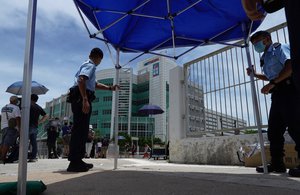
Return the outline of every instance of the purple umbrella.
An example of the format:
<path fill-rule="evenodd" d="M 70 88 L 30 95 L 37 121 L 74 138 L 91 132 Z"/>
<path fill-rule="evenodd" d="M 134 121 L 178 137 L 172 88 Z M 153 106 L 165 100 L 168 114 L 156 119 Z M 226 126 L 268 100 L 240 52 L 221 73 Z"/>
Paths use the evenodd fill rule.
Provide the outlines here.
<path fill-rule="evenodd" d="M 139 109 L 138 113 L 144 115 L 152 115 L 161 114 L 165 112 L 159 107 L 160 106 L 155 105 L 144 105 L 143 107 Z"/>

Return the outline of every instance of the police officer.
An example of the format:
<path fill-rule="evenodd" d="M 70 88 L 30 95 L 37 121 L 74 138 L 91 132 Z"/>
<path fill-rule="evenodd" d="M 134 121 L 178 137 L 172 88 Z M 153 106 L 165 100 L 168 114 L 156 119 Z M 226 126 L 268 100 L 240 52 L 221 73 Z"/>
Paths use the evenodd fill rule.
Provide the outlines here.
<path fill-rule="evenodd" d="M 71 107 L 73 114 L 73 124 L 71 138 L 69 148 L 70 149 L 68 159 L 70 163 L 66 171 L 73 172 L 84 172 L 88 170 L 93 167 L 93 164 L 89 164 L 82 161 L 85 155 L 85 144 L 88 136 L 90 117 L 92 109 L 92 105 L 91 103 L 95 97 L 94 94 L 95 89 L 98 89 L 115 91 L 119 86 L 115 85 L 113 86 L 109 86 L 96 82 L 95 72 L 97 67 L 100 63 L 103 57 L 103 53 L 101 49 L 97 48 L 93 48 L 90 53 L 89 60 L 83 63 L 78 71 L 75 76 L 75 82 L 72 88 L 73 93 L 76 94 L 72 99 L 71 103 Z"/>
<path fill-rule="evenodd" d="M 296 150 L 298 153 L 298 158 L 300 153 L 300 130 L 297 118 L 300 115 L 299 110 L 299 99 L 296 92 L 295 87 L 291 79 L 292 71 L 290 56 L 290 49 L 287 44 L 273 43 L 269 32 L 263 31 L 259 31 L 251 36 L 251 41 L 254 46 L 254 48 L 258 53 L 262 53 L 261 62 L 262 69 L 264 74 L 257 74 L 253 68 L 248 68 L 247 72 L 249 76 L 252 72 L 255 77 L 261 80 L 268 81 L 270 82 L 261 88 L 261 93 L 266 94 L 272 93 L 271 98 L 272 101 L 270 111 L 268 125 L 268 138 L 270 142 L 270 146 L 271 162 L 268 166 L 268 172 L 277 172 L 282 173 L 287 171 L 283 161 L 284 153 L 284 134 L 287 129 L 296 144 Z M 300 167 L 298 167 L 289 171 L 290 175 L 294 176 L 300 173 Z M 256 167 L 257 172 L 263 172 L 263 166 Z"/>

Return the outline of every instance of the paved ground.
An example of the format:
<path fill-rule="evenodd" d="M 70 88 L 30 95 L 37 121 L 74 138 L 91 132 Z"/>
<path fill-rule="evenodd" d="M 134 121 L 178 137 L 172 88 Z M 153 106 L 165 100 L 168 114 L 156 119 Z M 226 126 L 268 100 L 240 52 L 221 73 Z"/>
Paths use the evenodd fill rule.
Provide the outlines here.
<path fill-rule="evenodd" d="M 285 194 L 292 195 L 300 195 L 300 178 L 292 178 L 285 174 L 257 174 L 253 168 L 248 168 L 236 166 L 220 166 L 198 165 L 187 165 L 167 163 L 166 161 L 158 160 L 159 161 L 140 159 L 127 159 L 123 158 L 118 160 L 118 169 L 113 170 L 114 164 L 113 159 L 87 159 L 86 161 L 94 164 L 94 168 L 88 172 L 82 173 L 73 173 L 65 172 L 69 162 L 65 159 L 41 159 L 35 163 L 28 163 L 28 180 L 41 180 L 47 185 L 47 189 L 42 195 L 56 195 L 60 194 L 71 195 L 118 194 L 127 195 L 138 194 L 173 195 L 190 194 L 229 195 L 242 194 L 244 195 L 253 194 L 257 195 L 262 194 L 281 195 Z M 0 182 L 17 181 L 17 170 L 18 164 L 0 164 Z"/>

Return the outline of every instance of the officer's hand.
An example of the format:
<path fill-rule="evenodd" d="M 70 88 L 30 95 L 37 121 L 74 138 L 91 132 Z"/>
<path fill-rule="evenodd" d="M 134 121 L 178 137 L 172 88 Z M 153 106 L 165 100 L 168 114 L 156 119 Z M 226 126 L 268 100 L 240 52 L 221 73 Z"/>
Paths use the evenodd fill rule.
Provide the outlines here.
<path fill-rule="evenodd" d="M 83 100 L 82 105 L 82 112 L 86 114 L 88 114 L 90 110 L 90 105 L 88 101 L 87 100 Z"/>
<path fill-rule="evenodd" d="M 120 87 L 119 85 L 113 85 L 111 88 L 112 91 L 116 91 L 118 89 L 119 91 Z"/>
<path fill-rule="evenodd" d="M 247 74 L 249 77 L 252 72 L 253 72 L 254 75 L 256 75 L 256 72 L 253 65 L 252 66 L 251 68 L 247 68 L 246 70 L 247 72 Z"/>
<path fill-rule="evenodd" d="M 266 85 L 261 89 L 261 93 L 266 94 L 267 94 L 271 91 L 270 90 L 274 88 L 275 86 L 276 85 L 270 83 Z"/>

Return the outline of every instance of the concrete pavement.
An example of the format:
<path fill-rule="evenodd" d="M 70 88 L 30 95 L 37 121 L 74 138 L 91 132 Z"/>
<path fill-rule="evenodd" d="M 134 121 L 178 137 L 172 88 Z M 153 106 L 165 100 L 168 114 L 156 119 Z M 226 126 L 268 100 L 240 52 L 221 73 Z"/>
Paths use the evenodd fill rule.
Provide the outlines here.
<path fill-rule="evenodd" d="M 81 173 L 73 173 L 65 172 L 69 162 L 65 159 L 40 159 L 34 163 L 28 163 L 28 180 L 42 180 L 47 186 L 47 190 L 42 194 L 47 195 L 58 194 L 73 195 L 116 194 L 128 195 L 135 194 L 149 194 L 161 195 L 170 194 L 174 195 L 189 194 L 207 194 L 211 195 L 220 194 L 229 195 L 241 194 L 245 195 L 250 194 L 254 195 L 265 194 L 279 195 L 286 194 L 293 195 L 300 194 L 300 178 L 293 178 L 288 176 L 288 174 L 260 174 L 256 173 L 254 168 L 250 168 L 235 166 L 185 165 L 187 164 L 175 164 L 160 160 L 132 159 L 122 158 L 118 160 L 118 169 L 113 170 L 114 163 L 114 159 L 87 159 L 84 161 L 94 164 L 94 168 L 87 172 Z M 18 163 L 12 164 L 0 165 L 0 182 L 17 181 Z"/>

